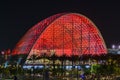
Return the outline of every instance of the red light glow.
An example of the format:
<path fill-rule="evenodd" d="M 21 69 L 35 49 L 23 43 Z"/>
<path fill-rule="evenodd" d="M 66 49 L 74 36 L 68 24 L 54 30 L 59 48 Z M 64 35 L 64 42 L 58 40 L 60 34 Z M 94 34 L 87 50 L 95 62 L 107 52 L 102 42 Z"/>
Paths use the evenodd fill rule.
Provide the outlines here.
<path fill-rule="evenodd" d="M 41 55 L 44 53 L 49 56 L 54 54 L 58 56 L 67 55 L 65 56 L 77 55 L 79 56 L 85 54 L 97 55 L 106 54 L 107 52 L 107 50 L 103 39 L 101 35 L 101 34 L 97 28 L 92 22 L 92 21 L 87 18 L 84 16 L 80 14 L 72 13 L 64 13 L 62 14 L 58 14 L 48 18 L 42 21 L 30 29 L 23 37 L 16 46 L 12 53 L 15 54 L 34 54 Z"/>

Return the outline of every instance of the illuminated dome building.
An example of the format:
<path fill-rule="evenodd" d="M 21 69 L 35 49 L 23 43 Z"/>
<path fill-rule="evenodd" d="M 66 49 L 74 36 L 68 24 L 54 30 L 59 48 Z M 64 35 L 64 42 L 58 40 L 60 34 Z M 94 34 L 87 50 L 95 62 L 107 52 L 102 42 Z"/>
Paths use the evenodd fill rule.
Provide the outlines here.
<path fill-rule="evenodd" d="M 12 54 L 15 55 L 23 54 L 27 54 L 29 55 L 27 59 L 28 59 L 32 56 L 30 55 L 35 55 L 40 57 L 44 55 L 48 57 L 50 57 L 54 55 L 58 57 L 66 56 L 67 57 L 77 56 L 79 57 L 83 55 L 97 55 L 106 54 L 107 52 L 106 46 L 101 34 L 98 29 L 92 21 L 83 15 L 75 13 L 61 13 L 52 16 L 40 22 L 27 31 L 27 32 L 23 37 L 17 44 L 15 48 L 13 49 Z"/>

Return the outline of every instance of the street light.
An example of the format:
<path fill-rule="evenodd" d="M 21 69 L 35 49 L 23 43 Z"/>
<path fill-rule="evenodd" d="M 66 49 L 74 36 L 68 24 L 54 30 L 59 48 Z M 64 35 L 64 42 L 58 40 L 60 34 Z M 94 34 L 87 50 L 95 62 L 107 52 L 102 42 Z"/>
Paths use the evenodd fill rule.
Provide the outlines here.
<path fill-rule="evenodd" d="M 120 45 L 118 45 L 118 49 L 120 49 Z"/>
<path fill-rule="evenodd" d="M 115 49 L 117 47 L 114 45 L 112 45 L 112 49 Z"/>

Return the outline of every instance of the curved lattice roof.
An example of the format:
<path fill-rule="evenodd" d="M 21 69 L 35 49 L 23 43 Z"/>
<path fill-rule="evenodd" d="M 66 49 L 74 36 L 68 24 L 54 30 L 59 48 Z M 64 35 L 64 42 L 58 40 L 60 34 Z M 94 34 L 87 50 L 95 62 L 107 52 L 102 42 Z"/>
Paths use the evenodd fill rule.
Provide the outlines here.
<path fill-rule="evenodd" d="M 58 14 L 50 17 L 40 22 L 34 26 L 29 30 L 28 31 L 18 43 L 14 49 L 12 53 L 15 54 L 33 54 L 42 55 L 44 54 L 49 55 L 49 56 L 54 54 L 58 56 L 67 55 L 67 56 L 76 55 L 89 54 L 94 55 L 98 55 L 107 53 L 107 51 L 106 46 L 102 37 L 101 34 L 97 28 L 93 23 L 91 20 L 84 16 L 80 14 L 74 13 L 61 13 L 63 14 Z"/>

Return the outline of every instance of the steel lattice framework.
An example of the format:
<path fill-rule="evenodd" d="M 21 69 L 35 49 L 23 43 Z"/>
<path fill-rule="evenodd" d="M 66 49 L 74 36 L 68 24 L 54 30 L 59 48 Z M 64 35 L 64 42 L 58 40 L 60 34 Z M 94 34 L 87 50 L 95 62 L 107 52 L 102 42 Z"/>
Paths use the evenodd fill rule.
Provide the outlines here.
<path fill-rule="evenodd" d="M 93 23 L 91 20 L 80 14 L 74 13 L 61 13 L 63 14 L 58 14 L 50 17 L 42 21 L 36 25 L 31 28 L 23 37 L 18 43 L 14 49 L 13 49 L 12 53 L 15 54 L 32 54 L 43 55 L 43 53 L 49 56 L 53 55 L 54 54 L 58 56 L 67 55 L 65 56 L 77 55 L 79 56 L 85 54 L 97 55 L 106 54 L 107 52 L 106 46 L 102 37 L 101 34 L 97 28 Z"/>

